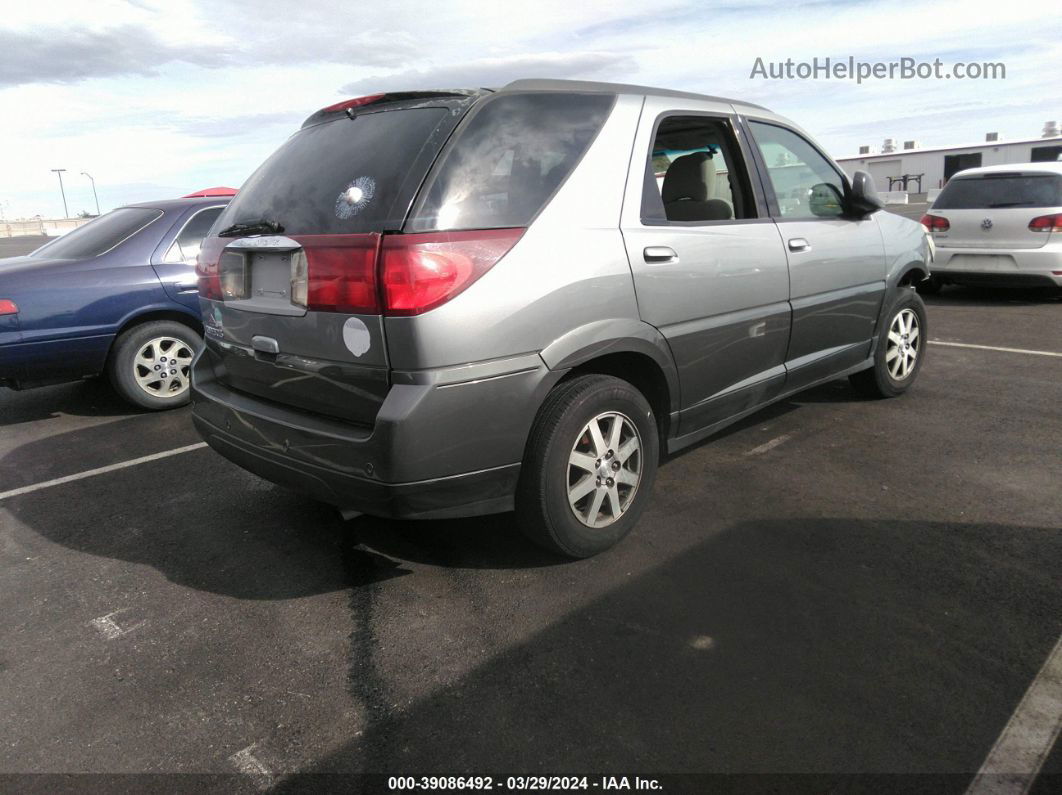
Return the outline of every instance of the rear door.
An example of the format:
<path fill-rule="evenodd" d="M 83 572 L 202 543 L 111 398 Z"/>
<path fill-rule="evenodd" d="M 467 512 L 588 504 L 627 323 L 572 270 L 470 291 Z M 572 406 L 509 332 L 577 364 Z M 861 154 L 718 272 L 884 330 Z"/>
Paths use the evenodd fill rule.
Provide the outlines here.
<path fill-rule="evenodd" d="M 164 237 L 152 256 L 151 263 L 168 295 L 175 300 L 185 304 L 194 310 L 198 311 L 197 281 L 195 269 L 198 254 L 205 236 L 224 208 L 224 203 L 212 206 L 190 208 Z"/>
<path fill-rule="evenodd" d="M 841 171 L 802 134 L 777 122 L 750 119 L 748 123 L 765 180 L 769 203 L 788 256 L 792 314 L 792 331 L 786 356 L 787 390 L 800 388 L 862 362 L 868 355 L 885 289 L 884 244 L 875 216 L 857 219 L 844 216 L 843 202 L 847 185 Z"/>
<path fill-rule="evenodd" d="M 767 214 L 763 196 L 747 169 L 748 153 L 735 124 L 733 110 L 729 104 L 649 96 L 646 100 L 635 143 L 621 223 L 642 319 L 659 329 L 670 345 L 679 371 L 682 409 L 677 435 L 689 436 L 772 397 L 782 388 L 790 319 L 787 265 L 778 231 Z"/>
<path fill-rule="evenodd" d="M 1062 174 L 1011 171 L 953 177 L 933 204 L 930 213 L 948 219 L 948 230 L 934 232 L 934 243 L 941 248 L 1023 249 L 1040 248 L 1048 242 L 1049 236 L 1029 228 L 1034 218 L 1062 210 Z"/>
<path fill-rule="evenodd" d="M 413 198 L 441 146 L 471 101 L 467 98 L 437 100 L 420 99 L 326 111 L 314 117 L 252 175 L 222 215 L 200 254 L 199 283 L 207 345 L 204 363 L 214 378 L 237 390 L 274 402 L 360 424 L 371 424 L 389 388 L 388 360 L 377 291 L 376 256 L 383 232 L 400 230 Z"/>

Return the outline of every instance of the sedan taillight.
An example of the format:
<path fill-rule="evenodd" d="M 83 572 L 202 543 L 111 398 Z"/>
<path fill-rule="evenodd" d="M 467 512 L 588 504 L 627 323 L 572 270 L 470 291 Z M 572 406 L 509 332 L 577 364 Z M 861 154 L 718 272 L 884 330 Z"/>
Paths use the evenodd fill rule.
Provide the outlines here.
<path fill-rule="evenodd" d="M 19 310 L 15 302 L 9 299 L 0 299 L 0 316 L 17 314 Z"/>
<path fill-rule="evenodd" d="M 1062 213 L 1040 216 L 1032 219 L 1027 227 L 1032 231 L 1037 232 L 1062 232 Z"/>
<path fill-rule="evenodd" d="M 949 220 L 943 217 L 930 214 L 924 214 L 920 221 L 925 228 L 930 231 L 947 231 L 950 227 Z"/>

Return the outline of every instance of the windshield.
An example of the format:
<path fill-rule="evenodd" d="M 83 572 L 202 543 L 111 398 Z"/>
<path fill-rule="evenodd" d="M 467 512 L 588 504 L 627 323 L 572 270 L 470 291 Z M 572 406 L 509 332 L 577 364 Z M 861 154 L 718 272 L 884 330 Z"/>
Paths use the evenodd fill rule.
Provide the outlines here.
<path fill-rule="evenodd" d="M 932 206 L 937 209 L 982 209 L 1011 207 L 1032 208 L 1062 207 L 1062 176 L 1048 174 L 1036 175 L 1004 174 L 951 179 Z"/>
<path fill-rule="evenodd" d="M 361 114 L 307 127 L 296 133 L 251 176 L 214 226 L 213 235 L 236 224 L 262 225 L 262 221 L 278 225 L 284 235 L 350 234 L 400 229 L 415 191 L 457 118 L 448 108 L 431 107 L 403 109 Z"/>
<path fill-rule="evenodd" d="M 46 244 L 28 256 L 35 257 L 44 257 L 62 259 L 84 259 L 98 256 L 112 249 L 161 216 L 163 212 L 156 209 L 129 207 L 117 209 L 67 233 L 58 239 Z"/>

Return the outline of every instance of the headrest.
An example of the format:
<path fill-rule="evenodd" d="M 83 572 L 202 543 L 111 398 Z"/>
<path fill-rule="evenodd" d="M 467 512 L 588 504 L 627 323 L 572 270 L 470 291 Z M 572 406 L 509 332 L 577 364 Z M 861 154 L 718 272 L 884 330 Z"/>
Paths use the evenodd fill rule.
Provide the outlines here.
<path fill-rule="evenodd" d="M 706 152 L 696 152 L 679 157 L 670 164 L 665 174 L 662 189 L 662 200 L 665 204 L 678 200 L 706 201 L 709 194 L 709 184 L 708 171 L 714 178 L 715 170 L 710 155 Z"/>

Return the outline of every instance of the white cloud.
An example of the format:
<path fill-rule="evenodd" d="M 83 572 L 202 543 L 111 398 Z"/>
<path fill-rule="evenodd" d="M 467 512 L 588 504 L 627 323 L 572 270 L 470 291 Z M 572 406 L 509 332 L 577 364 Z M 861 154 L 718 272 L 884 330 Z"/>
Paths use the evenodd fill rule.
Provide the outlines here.
<path fill-rule="evenodd" d="M 104 203 L 148 198 L 211 184 L 238 184 L 315 109 L 334 102 L 339 90 L 349 95 L 389 89 L 500 85 L 516 77 L 571 77 L 639 83 L 748 99 L 794 118 L 838 156 L 888 136 L 938 144 L 980 140 L 989 129 L 1011 138 L 1037 136 L 1044 120 L 1062 116 L 1054 83 L 1062 47 L 1057 35 L 1062 10 L 1019 0 L 1005 4 L 951 0 L 871 0 L 861 3 L 794 0 L 781 9 L 775 3 L 637 2 L 630 0 L 511 2 L 393 0 L 385 4 L 356 4 L 334 0 L 245 0 L 56 2 L 39 0 L 8 7 L 0 23 L 0 205 L 10 214 L 56 213 L 62 209 L 52 168 L 94 173 Z M 805 82 L 749 80 L 752 61 L 851 56 L 868 61 L 903 57 L 1004 61 L 1008 69 L 1006 81 Z"/>

